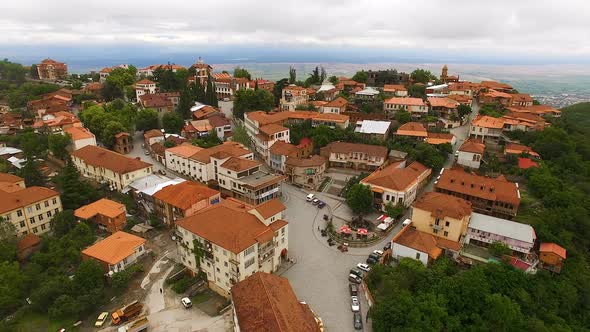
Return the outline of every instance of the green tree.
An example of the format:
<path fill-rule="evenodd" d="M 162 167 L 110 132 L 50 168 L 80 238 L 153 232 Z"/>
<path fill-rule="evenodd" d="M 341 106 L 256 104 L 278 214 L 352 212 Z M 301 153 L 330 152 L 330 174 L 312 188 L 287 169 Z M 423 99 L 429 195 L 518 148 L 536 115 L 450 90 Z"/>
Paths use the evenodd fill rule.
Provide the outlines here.
<path fill-rule="evenodd" d="M 288 83 L 291 84 L 295 84 L 297 80 L 296 79 L 296 69 L 294 67 L 290 66 L 289 69 L 289 76 Z"/>
<path fill-rule="evenodd" d="M 158 129 L 158 115 L 155 110 L 150 108 L 140 110 L 137 114 L 136 121 L 136 130 L 141 131 L 147 131 L 153 129 Z"/>
<path fill-rule="evenodd" d="M 212 129 L 208 134 L 201 138 L 195 138 L 192 140 L 192 144 L 198 146 L 202 148 L 209 148 L 218 145 L 222 144 L 222 143 L 221 139 L 217 136 L 215 129 Z"/>
<path fill-rule="evenodd" d="M 235 122 L 233 130 L 232 141 L 238 142 L 242 144 L 247 148 L 251 148 L 252 141 L 243 125 L 236 123 Z"/>
<path fill-rule="evenodd" d="M 280 100 L 282 96 L 282 91 L 284 88 L 290 84 L 288 79 L 287 78 L 283 78 L 275 83 L 272 94 L 273 94 L 274 100 L 274 105 L 277 106 L 280 104 Z"/>
<path fill-rule="evenodd" d="M 404 210 L 404 209 L 403 205 L 399 204 L 398 204 L 394 206 L 389 200 L 385 206 L 385 214 L 390 217 L 396 219 L 402 215 Z"/>
<path fill-rule="evenodd" d="M 58 213 L 53 216 L 51 220 L 52 226 L 52 230 L 55 236 L 61 237 L 67 234 L 74 228 L 76 224 L 76 219 L 73 210 L 64 210 Z"/>
<path fill-rule="evenodd" d="M 129 129 L 117 121 L 109 121 L 104 128 L 101 135 L 101 140 L 104 145 L 110 148 L 114 147 L 115 141 L 115 135 L 120 133 L 125 132 Z"/>
<path fill-rule="evenodd" d="M 69 155 L 67 148 L 72 142 L 72 140 L 69 134 L 51 134 L 48 138 L 48 146 L 49 150 L 55 157 L 60 159 L 65 160 Z"/>
<path fill-rule="evenodd" d="M 249 80 L 251 80 L 251 76 L 249 72 L 244 68 L 238 67 L 237 66 L 234 70 L 234 72 L 233 76 L 236 78 L 245 78 Z"/>
<path fill-rule="evenodd" d="M 330 76 L 328 80 L 328 81 L 334 85 L 338 84 L 339 81 L 337 77 L 333 75 L 334 76 Z"/>
<path fill-rule="evenodd" d="M 193 91 L 192 91 L 190 87 L 186 87 L 181 91 L 180 95 L 178 107 L 177 111 L 181 114 L 184 119 L 190 119 L 191 117 L 191 113 L 190 108 L 194 105 L 195 95 Z"/>
<path fill-rule="evenodd" d="M 353 80 L 360 83 L 366 83 L 368 79 L 368 75 L 367 72 L 363 71 L 359 71 L 358 70 L 352 78 L 352 80 Z"/>
<path fill-rule="evenodd" d="M 410 113 L 404 109 L 399 109 L 394 115 L 394 119 L 400 123 L 400 124 L 404 124 L 412 121 L 412 117 Z"/>
<path fill-rule="evenodd" d="M 5 261 L 10 262 L 15 260 L 17 252 L 17 232 L 15 226 L 10 221 L 6 221 L 4 218 L 0 217 L 0 263 Z"/>
<path fill-rule="evenodd" d="M 58 175 L 56 176 L 55 181 L 60 192 L 62 205 L 65 210 L 74 210 L 82 206 L 90 203 L 98 199 L 99 195 L 96 189 L 85 180 L 81 180 L 81 176 L 77 169 L 70 159 L 66 164 L 66 165 Z M 60 229 L 56 230 L 59 234 L 65 234 L 65 231 L 72 228 L 66 226 L 70 224 L 69 213 L 65 212 L 63 215 L 57 214 L 55 224 Z"/>
<path fill-rule="evenodd" d="M 424 85 L 418 84 L 414 84 L 408 87 L 408 93 L 411 97 L 425 99 L 426 97 L 426 86 Z"/>
<path fill-rule="evenodd" d="M 10 261 L 0 262 L 0 315 L 4 316 L 10 313 L 21 305 L 24 298 L 26 283 L 24 276 L 21 272 L 19 265 L 16 261 L 8 262 Z"/>
<path fill-rule="evenodd" d="M 124 96 L 123 91 L 123 90 L 118 88 L 117 86 L 112 83 L 105 81 L 102 85 L 101 91 L 101 95 L 105 101 L 111 101 L 118 98 L 122 98 Z"/>
<path fill-rule="evenodd" d="M 101 265 L 97 261 L 93 260 L 85 260 L 80 264 L 75 273 L 73 281 L 74 287 L 78 289 L 79 293 L 89 289 L 100 289 L 104 288 L 104 271 Z"/>
<path fill-rule="evenodd" d="M 39 79 L 38 70 L 37 65 L 36 64 L 32 64 L 30 68 L 29 74 L 31 78 L 35 79 Z"/>
<path fill-rule="evenodd" d="M 472 110 L 471 106 L 460 104 L 457 108 L 458 114 L 461 118 L 470 114 L 471 114 Z"/>
<path fill-rule="evenodd" d="M 45 176 L 40 172 L 38 163 L 35 159 L 31 158 L 26 161 L 23 167 L 19 170 L 17 175 L 25 179 L 25 184 L 27 187 L 36 186 L 44 186 L 46 181 Z"/>
<path fill-rule="evenodd" d="M 488 248 L 490 253 L 495 256 L 497 257 L 501 257 L 505 255 L 510 255 L 513 251 L 507 246 L 504 243 L 496 241 L 491 244 Z"/>
<path fill-rule="evenodd" d="M 174 133 L 179 134 L 184 125 L 184 121 L 180 115 L 178 113 L 174 112 L 170 112 L 165 114 L 162 118 L 162 122 L 163 128 L 167 133 Z"/>
<path fill-rule="evenodd" d="M 361 215 L 369 212 L 372 210 L 373 200 L 373 196 L 370 187 L 359 183 L 352 186 L 348 192 L 346 198 L 346 202 L 350 209 L 356 214 Z"/>
<path fill-rule="evenodd" d="M 410 75 L 410 77 L 414 82 L 426 84 L 430 81 L 435 80 L 437 79 L 435 75 L 433 75 L 430 71 L 423 69 L 415 69 Z"/>
<path fill-rule="evenodd" d="M 269 111 L 273 108 L 274 102 L 272 94 L 265 90 L 238 90 L 234 96 L 234 102 L 233 115 L 235 118 L 244 119 L 244 113 L 254 111 Z"/>

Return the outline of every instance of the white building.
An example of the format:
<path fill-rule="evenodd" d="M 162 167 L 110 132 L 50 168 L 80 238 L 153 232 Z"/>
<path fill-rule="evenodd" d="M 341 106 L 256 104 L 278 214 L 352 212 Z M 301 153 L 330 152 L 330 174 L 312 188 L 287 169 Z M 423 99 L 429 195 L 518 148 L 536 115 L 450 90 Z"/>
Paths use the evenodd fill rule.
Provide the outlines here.
<path fill-rule="evenodd" d="M 190 169 L 190 164 L 188 158 L 200 151 L 204 149 L 200 148 L 191 144 L 181 144 L 181 145 L 166 149 L 165 154 L 166 168 L 180 174 L 187 175 L 191 174 Z"/>
<path fill-rule="evenodd" d="M 288 223 L 282 219 L 285 207 L 279 200 L 272 200 L 256 206 L 249 205 L 235 199 L 229 199 L 200 211 L 189 217 L 177 221 L 177 233 L 180 237 L 177 242 L 182 264 L 195 274 L 201 271 L 206 275 L 210 288 L 225 297 L 229 297 L 231 287 L 256 272 L 260 271 L 269 273 L 276 272 L 288 253 Z"/>
<path fill-rule="evenodd" d="M 473 244 L 483 246 L 487 246 L 495 242 L 500 242 L 504 244 L 514 251 L 525 254 L 529 254 L 533 248 L 536 240 L 536 233 L 532 226 L 525 224 L 482 214 L 477 213 L 473 213 L 470 221 L 465 239 L 465 244 Z"/>
<path fill-rule="evenodd" d="M 398 110 L 405 110 L 411 114 L 415 117 L 420 117 L 424 116 L 428 114 L 428 107 L 421 98 L 403 97 L 404 98 L 394 97 L 384 101 L 383 111 L 391 116 L 393 116 Z"/>
<path fill-rule="evenodd" d="M 156 93 L 157 89 L 156 88 L 156 83 L 148 79 L 143 79 L 135 83 L 136 99 L 138 101 L 139 101 L 141 96 L 148 94 L 152 94 Z"/>
<path fill-rule="evenodd" d="M 485 145 L 475 140 L 466 140 L 458 150 L 457 163 L 461 165 L 475 169 L 479 169 L 485 150 Z"/>
<path fill-rule="evenodd" d="M 95 135 L 87 129 L 83 127 L 71 127 L 63 129 L 65 133 L 69 134 L 72 140 L 73 150 L 77 150 L 89 145 L 95 146 L 97 145 Z"/>

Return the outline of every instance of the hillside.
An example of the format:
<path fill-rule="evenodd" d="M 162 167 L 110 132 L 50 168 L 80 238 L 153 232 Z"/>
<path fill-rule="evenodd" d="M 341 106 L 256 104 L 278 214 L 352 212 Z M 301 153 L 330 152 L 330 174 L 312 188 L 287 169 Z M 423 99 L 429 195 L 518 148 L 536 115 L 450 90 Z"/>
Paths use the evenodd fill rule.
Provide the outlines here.
<path fill-rule="evenodd" d="M 563 113 L 562 117 L 565 125 L 567 126 L 568 130 L 586 134 L 590 133 L 590 102 L 582 102 L 560 109 Z"/>

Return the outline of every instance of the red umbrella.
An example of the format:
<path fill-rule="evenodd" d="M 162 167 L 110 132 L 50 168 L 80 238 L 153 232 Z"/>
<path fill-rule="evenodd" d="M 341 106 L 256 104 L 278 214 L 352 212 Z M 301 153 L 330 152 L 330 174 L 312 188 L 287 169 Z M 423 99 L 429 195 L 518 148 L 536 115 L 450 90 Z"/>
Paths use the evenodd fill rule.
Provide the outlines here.
<path fill-rule="evenodd" d="M 349 226 L 347 225 L 343 225 L 339 230 L 340 233 L 350 234 L 351 232 L 351 230 Z"/>
<path fill-rule="evenodd" d="M 368 230 L 363 228 L 361 228 L 357 230 L 357 234 L 362 235 L 366 235 L 368 234 Z"/>

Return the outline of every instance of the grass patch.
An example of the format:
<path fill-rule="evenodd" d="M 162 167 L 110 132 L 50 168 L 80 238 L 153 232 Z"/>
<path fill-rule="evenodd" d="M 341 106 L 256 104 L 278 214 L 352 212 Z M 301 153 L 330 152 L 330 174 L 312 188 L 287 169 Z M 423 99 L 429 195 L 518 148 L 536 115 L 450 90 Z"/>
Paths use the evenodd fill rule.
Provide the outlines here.
<path fill-rule="evenodd" d="M 192 297 L 191 296 L 191 301 L 195 304 L 197 304 L 205 302 L 212 298 L 213 295 L 211 290 L 206 290 L 196 295 Z"/>
<path fill-rule="evenodd" d="M 37 331 L 57 331 L 62 328 L 64 328 L 68 331 L 78 331 L 81 330 L 77 327 L 73 327 L 73 324 L 78 320 L 69 319 L 59 320 L 51 319 L 47 316 L 34 313 L 27 313 L 17 319 L 17 322 L 14 326 L 16 331 L 22 332 Z"/>

